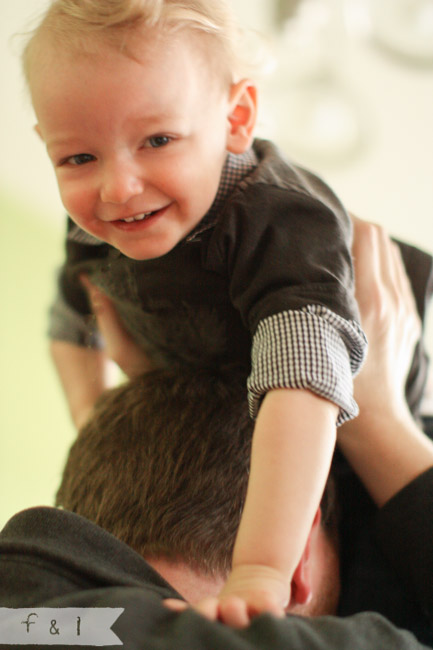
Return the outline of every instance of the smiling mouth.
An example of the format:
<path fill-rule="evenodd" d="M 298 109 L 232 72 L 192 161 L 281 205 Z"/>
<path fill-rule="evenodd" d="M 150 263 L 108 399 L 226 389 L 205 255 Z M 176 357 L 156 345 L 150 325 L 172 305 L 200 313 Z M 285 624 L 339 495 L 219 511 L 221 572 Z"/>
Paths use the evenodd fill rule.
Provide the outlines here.
<path fill-rule="evenodd" d="M 142 221 L 158 212 L 159 210 L 149 212 L 140 214 L 140 215 L 135 216 L 122 219 L 118 220 L 125 223 L 130 223 L 140 221 Z"/>
<path fill-rule="evenodd" d="M 152 211 L 145 212 L 130 217 L 126 217 L 110 221 L 112 226 L 126 232 L 134 232 L 140 227 L 144 228 L 148 221 L 151 223 L 156 219 L 163 216 L 170 207 L 171 203 L 167 204 L 167 205 Z"/>

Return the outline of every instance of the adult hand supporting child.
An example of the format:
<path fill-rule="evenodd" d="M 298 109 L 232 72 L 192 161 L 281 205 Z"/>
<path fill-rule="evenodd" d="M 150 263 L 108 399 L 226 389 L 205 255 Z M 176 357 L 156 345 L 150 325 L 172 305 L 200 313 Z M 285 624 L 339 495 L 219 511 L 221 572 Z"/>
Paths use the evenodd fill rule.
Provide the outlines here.
<path fill-rule="evenodd" d="M 399 247 L 391 241 L 387 232 L 381 227 L 353 217 L 354 231 L 353 255 L 355 275 L 355 293 L 360 309 L 362 325 L 369 341 L 368 361 L 356 382 L 357 400 L 364 402 L 364 395 L 368 395 L 369 405 L 372 410 L 370 384 L 380 382 L 382 393 L 376 392 L 378 402 L 374 411 L 382 411 L 384 396 L 390 409 L 395 413 L 401 409 L 407 412 L 407 403 L 404 397 L 407 376 L 413 356 L 414 348 L 421 335 L 421 325 L 410 283 L 405 271 Z"/>
<path fill-rule="evenodd" d="M 421 328 L 409 282 L 398 250 L 381 227 L 354 219 L 355 237 L 353 249 L 356 283 L 356 295 L 360 308 L 362 325 L 369 341 L 369 351 L 366 363 L 355 381 L 355 395 L 361 414 L 354 420 L 345 424 L 338 432 L 338 444 L 378 506 L 382 506 L 407 484 L 433 465 L 433 445 L 417 426 L 408 409 L 404 393 L 406 378 L 411 362 L 415 345 L 420 335 Z"/>
<path fill-rule="evenodd" d="M 82 274 L 81 279 L 82 284 L 86 288 L 93 312 L 96 318 L 99 330 L 105 342 L 105 353 L 113 362 L 117 364 L 127 377 L 132 378 L 151 369 L 151 365 L 146 355 L 142 349 L 133 339 L 126 330 L 109 298 L 96 286 L 89 280 L 88 276 Z"/>

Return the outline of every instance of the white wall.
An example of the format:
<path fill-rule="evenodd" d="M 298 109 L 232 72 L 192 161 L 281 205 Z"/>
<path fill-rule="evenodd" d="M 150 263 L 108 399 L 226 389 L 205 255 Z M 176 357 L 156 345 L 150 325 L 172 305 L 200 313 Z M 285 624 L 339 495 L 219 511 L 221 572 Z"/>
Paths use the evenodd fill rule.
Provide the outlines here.
<path fill-rule="evenodd" d="M 28 19 L 46 4 L 40 0 L 15 0 L 2 3 L 0 26 L 1 135 L 2 153 L 0 158 L 1 238 L 0 276 L 4 303 L 1 324 L 1 372 L 0 525 L 15 511 L 30 505 L 52 502 L 63 459 L 73 434 L 56 380 L 48 359 L 44 334 L 46 309 L 50 298 L 53 270 L 61 258 L 62 210 L 58 199 L 52 172 L 42 146 L 32 130 L 34 119 L 23 89 L 15 46 L 8 41 L 12 34 L 24 28 Z M 417 68 L 385 54 L 367 39 L 351 37 L 340 49 L 340 72 L 356 101 L 366 132 L 363 148 L 338 162 L 320 159 L 301 150 L 292 151 L 281 121 L 277 130 L 271 108 L 283 104 L 290 85 L 282 75 L 269 89 L 268 111 L 264 111 L 263 133 L 275 137 L 285 150 L 321 173 L 340 195 L 350 209 L 362 216 L 384 224 L 391 232 L 433 252 L 433 67 Z M 240 15 L 247 16 L 249 26 L 268 29 L 272 21 L 267 17 L 270 0 L 235 0 L 235 5 Z M 430 348 L 433 339 L 429 332 Z"/>

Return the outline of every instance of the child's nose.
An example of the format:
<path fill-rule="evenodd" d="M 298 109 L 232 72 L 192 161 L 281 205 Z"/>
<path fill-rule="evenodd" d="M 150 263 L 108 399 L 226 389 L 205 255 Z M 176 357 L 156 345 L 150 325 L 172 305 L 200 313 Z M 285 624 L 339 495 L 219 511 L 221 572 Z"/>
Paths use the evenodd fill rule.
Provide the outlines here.
<path fill-rule="evenodd" d="M 131 198 L 143 192 L 143 183 L 134 165 L 120 164 L 110 166 L 104 170 L 100 190 L 100 194 L 101 200 L 105 203 L 125 203 Z"/>

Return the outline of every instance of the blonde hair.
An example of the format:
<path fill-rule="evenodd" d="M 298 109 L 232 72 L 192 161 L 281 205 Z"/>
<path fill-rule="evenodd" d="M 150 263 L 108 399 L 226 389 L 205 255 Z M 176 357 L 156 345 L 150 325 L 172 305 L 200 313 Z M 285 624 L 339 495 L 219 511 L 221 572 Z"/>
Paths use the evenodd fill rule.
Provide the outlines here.
<path fill-rule="evenodd" d="M 184 30 L 189 30 L 197 34 L 206 35 L 213 44 L 212 53 L 218 66 L 223 68 L 231 81 L 242 75 L 247 66 L 239 50 L 239 45 L 242 40 L 242 33 L 226 0 L 53 0 L 35 29 L 31 32 L 24 48 L 22 58 L 24 74 L 28 85 L 30 81 L 30 69 L 35 53 L 35 46 L 41 39 L 48 38 L 60 48 L 92 54 L 101 42 L 117 48 L 131 57 L 133 53 L 128 47 L 128 41 L 132 33 L 142 30 L 153 30 L 166 37 Z"/>

